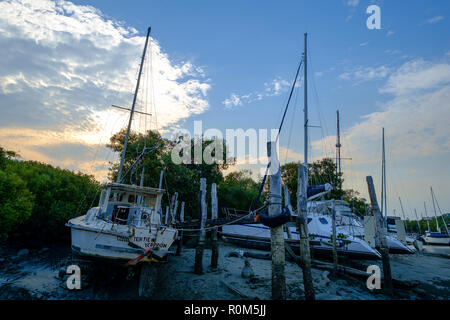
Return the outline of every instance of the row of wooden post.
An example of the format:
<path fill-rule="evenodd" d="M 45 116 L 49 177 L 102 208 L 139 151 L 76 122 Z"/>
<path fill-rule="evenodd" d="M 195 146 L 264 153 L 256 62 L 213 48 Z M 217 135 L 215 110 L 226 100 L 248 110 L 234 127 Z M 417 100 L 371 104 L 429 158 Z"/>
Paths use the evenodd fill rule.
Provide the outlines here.
<path fill-rule="evenodd" d="M 203 274 L 203 253 L 205 245 L 206 237 L 206 232 L 205 227 L 207 216 L 206 189 L 206 178 L 201 178 L 200 181 L 200 228 L 198 241 L 195 254 L 195 258 L 194 273 L 199 274 Z M 211 268 L 216 269 L 218 265 L 219 250 L 218 245 L 218 240 L 217 229 L 213 228 L 211 235 L 211 244 L 212 248 L 211 257 Z M 211 186 L 211 217 L 213 220 L 218 219 L 218 209 L 217 186 L 215 182 Z"/>
<path fill-rule="evenodd" d="M 315 300 L 315 294 L 311 270 L 311 256 L 309 242 L 309 237 L 307 221 L 307 189 L 308 185 L 307 176 L 307 168 L 303 165 L 298 166 L 297 217 L 296 222 L 299 235 L 301 263 L 306 300 Z M 272 276 L 272 300 L 286 300 L 285 255 L 285 246 L 284 231 L 286 230 L 289 239 L 291 235 L 289 229 L 282 226 L 270 228 L 271 238 Z M 379 211 L 372 179 L 371 177 L 367 177 L 367 181 L 373 214 L 377 219 L 377 236 L 380 242 L 380 252 L 382 256 L 385 285 L 385 289 L 388 294 L 392 294 L 392 283 L 385 229 L 383 223 L 383 219 Z M 277 152 L 274 142 L 269 142 L 267 147 L 269 160 L 277 164 L 277 168 L 271 168 L 268 216 L 276 216 L 282 213 L 282 192 L 281 169 L 279 165 Z M 203 254 L 206 238 L 205 226 L 207 217 L 206 190 L 206 178 L 201 178 L 199 203 L 200 211 L 200 222 L 199 237 L 195 255 L 194 273 L 199 274 L 203 273 Z M 336 226 L 335 207 L 333 202 L 332 211 L 332 237 L 334 272 L 336 272 L 338 267 Z M 217 269 L 218 257 L 217 229 L 212 230 L 212 244 L 211 267 Z M 213 182 L 211 190 L 212 219 L 218 219 L 217 186 Z M 290 199 L 288 191 L 285 186 L 285 205 L 290 209 Z"/>
<path fill-rule="evenodd" d="M 306 300 L 315 300 L 315 295 L 311 271 L 311 256 L 309 244 L 309 236 L 307 222 L 307 189 L 308 185 L 307 176 L 307 167 L 299 164 L 298 171 L 297 212 L 297 228 L 299 232 L 300 250 L 301 262 Z M 280 227 L 271 228 L 272 279 L 272 299 L 278 300 L 286 299 L 286 284 L 284 268 L 285 266 L 285 253 L 284 230 L 286 230 L 288 238 L 290 238 L 290 233 L 289 228 Z M 385 222 L 381 214 L 378 206 L 374 187 L 372 177 L 366 177 L 369 192 L 372 210 L 372 214 L 377 218 L 377 237 L 380 243 L 380 252 L 382 256 L 384 279 L 384 289 L 387 294 L 392 295 L 393 293 L 392 281 L 386 236 Z M 278 165 L 276 170 L 271 169 L 270 182 L 269 205 L 269 216 L 275 216 L 280 214 L 282 209 L 281 198 L 281 172 L 274 142 L 269 142 L 267 147 L 269 160 Z M 338 266 L 337 248 L 336 217 L 335 204 L 333 201 L 332 210 L 332 239 L 333 253 L 334 273 L 336 274 Z M 290 210 L 290 198 L 286 185 L 285 188 L 285 204 Z"/>

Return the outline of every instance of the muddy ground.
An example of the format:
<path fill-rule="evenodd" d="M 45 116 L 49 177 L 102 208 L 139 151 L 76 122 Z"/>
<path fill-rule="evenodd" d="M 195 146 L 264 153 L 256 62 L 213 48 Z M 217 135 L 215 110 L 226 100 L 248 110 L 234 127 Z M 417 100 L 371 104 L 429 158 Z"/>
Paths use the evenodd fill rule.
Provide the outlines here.
<path fill-rule="evenodd" d="M 96 263 L 82 264 L 81 290 L 69 290 L 66 285 L 67 275 L 65 271 L 68 266 L 80 262 L 73 259 L 69 247 L 63 246 L 31 250 L 9 246 L 0 248 L 0 300 L 41 300 L 72 300 L 141 299 L 138 294 L 138 270 L 133 274 L 121 265 L 108 265 Z M 204 249 L 204 272 L 201 276 L 193 273 L 195 249 L 184 248 L 181 256 L 170 256 L 167 262 L 159 264 L 157 281 L 152 299 L 170 300 L 175 299 L 197 300 L 222 299 L 271 299 L 271 260 L 247 258 L 255 276 L 249 279 L 241 277 L 245 259 L 239 255 L 242 248 L 221 242 L 220 248 L 219 267 L 216 271 L 209 268 L 211 250 Z M 400 281 L 415 282 L 414 287 L 396 288 L 394 299 L 433 299 L 446 300 L 450 299 L 450 260 L 444 255 L 437 254 L 426 247 L 424 252 L 411 255 L 391 255 L 392 276 Z M 370 291 L 366 286 L 365 280 L 348 276 L 333 277 L 328 271 L 313 268 L 312 272 L 317 300 L 370 300 L 391 299 L 380 290 Z M 286 261 L 287 298 L 295 300 L 304 298 L 304 290 L 301 270 L 294 262 Z M 363 270 L 374 261 L 359 261 L 358 266 Z M 259 252 L 255 250 L 242 249 L 246 251 Z"/>

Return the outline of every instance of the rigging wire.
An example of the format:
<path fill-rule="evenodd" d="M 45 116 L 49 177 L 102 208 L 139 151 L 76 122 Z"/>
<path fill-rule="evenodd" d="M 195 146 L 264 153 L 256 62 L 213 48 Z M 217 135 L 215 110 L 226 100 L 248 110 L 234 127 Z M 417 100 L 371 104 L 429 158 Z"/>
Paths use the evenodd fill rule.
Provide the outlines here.
<path fill-rule="evenodd" d="M 281 121 L 275 141 L 275 145 L 277 142 L 280 134 L 285 118 L 292 96 L 298 77 L 300 70 L 302 65 L 303 59 L 301 59 L 292 85 L 288 100 L 286 104 L 284 113 Z M 261 183 L 258 194 L 255 200 L 251 205 L 251 209 L 254 209 L 254 205 L 258 203 L 264 187 L 267 178 L 268 170 L 270 166 L 270 161 L 269 161 L 266 168 L 265 174 Z M 254 210 L 249 210 L 252 211 Z"/>

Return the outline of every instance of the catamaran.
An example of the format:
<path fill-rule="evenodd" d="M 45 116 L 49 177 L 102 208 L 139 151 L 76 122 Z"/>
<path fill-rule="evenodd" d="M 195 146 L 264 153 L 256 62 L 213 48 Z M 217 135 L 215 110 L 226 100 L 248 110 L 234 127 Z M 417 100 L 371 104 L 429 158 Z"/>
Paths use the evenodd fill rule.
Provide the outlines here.
<path fill-rule="evenodd" d="M 168 224 L 162 224 L 161 219 L 161 203 L 165 190 L 161 188 L 161 178 L 159 187 L 155 188 L 143 186 L 143 178 L 140 185 L 127 184 L 123 182 L 125 177 L 139 164 L 145 154 L 152 151 L 152 148 L 145 147 L 129 170 L 123 176 L 122 173 L 130 130 L 136 103 L 143 66 L 148 45 L 151 28 L 148 30 L 132 105 L 116 183 L 103 184 L 98 206 L 89 209 L 86 214 L 69 220 L 66 225 L 71 228 L 71 239 L 73 252 L 79 255 L 110 260 L 128 260 L 135 263 L 139 261 L 146 262 L 164 260 L 169 253 L 169 249 L 177 237 L 177 229 Z"/>
<path fill-rule="evenodd" d="M 336 213 L 336 230 L 337 234 L 351 235 L 353 237 L 365 240 L 365 227 L 363 221 L 354 213 L 352 211 L 348 203 L 342 200 L 325 200 L 323 201 L 316 201 L 312 202 L 310 211 L 319 214 L 330 214 L 333 206 Z M 395 237 L 391 235 L 387 235 L 386 237 L 389 253 L 402 254 L 413 254 L 415 251 L 411 249 Z M 379 248 L 379 244 L 376 240 L 375 244 L 375 248 Z"/>

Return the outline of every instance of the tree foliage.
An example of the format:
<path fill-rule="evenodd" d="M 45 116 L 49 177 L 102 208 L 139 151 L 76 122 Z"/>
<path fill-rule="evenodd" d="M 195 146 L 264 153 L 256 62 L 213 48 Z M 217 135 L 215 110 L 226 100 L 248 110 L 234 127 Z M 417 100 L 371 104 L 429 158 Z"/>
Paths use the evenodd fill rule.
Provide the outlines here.
<path fill-rule="evenodd" d="M 9 152 L 9 157 L 5 157 L 5 153 L 2 148 L 0 175 L 0 188 L 1 232 L 3 236 L 7 236 L 11 238 L 31 242 L 67 240 L 70 232 L 65 224 L 69 219 L 86 213 L 87 210 L 98 197 L 98 184 L 92 176 L 52 167 L 49 165 L 33 161 L 20 161 L 10 157 L 14 154 Z"/>
<path fill-rule="evenodd" d="M 242 210 L 246 210 L 250 209 L 258 194 L 259 188 L 259 184 L 252 179 L 250 170 L 242 170 L 240 171 L 232 172 L 225 176 L 224 180 L 219 186 L 218 196 L 221 207 L 234 208 Z M 255 207 L 256 208 L 262 205 L 264 199 L 263 197 Z"/>
<path fill-rule="evenodd" d="M 327 183 L 331 183 L 333 190 L 323 198 L 328 199 L 341 199 L 347 201 L 354 212 L 360 216 L 363 216 L 367 210 L 367 204 L 365 199 L 360 197 L 358 192 L 351 189 L 343 190 L 342 185 L 344 180 L 341 173 L 337 174 L 336 166 L 333 160 L 329 158 L 325 158 L 308 165 L 308 185 L 319 185 Z M 283 184 L 287 185 L 290 194 L 295 196 L 297 194 L 298 178 L 298 170 L 299 162 L 292 162 L 284 164 L 281 168 Z M 291 200 L 293 207 L 296 207 L 296 201 Z"/>
<path fill-rule="evenodd" d="M 229 167 L 226 161 L 209 163 L 203 160 L 198 162 L 194 161 L 195 148 L 198 148 L 203 155 L 207 149 L 215 140 L 197 137 L 190 139 L 189 150 L 182 150 L 185 152 L 190 152 L 192 161 L 188 163 L 177 164 L 172 161 L 172 150 L 179 141 L 172 141 L 162 138 L 159 133 L 152 131 L 148 131 L 145 135 L 132 132 L 129 137 L 122 176 L 131 168 L 145 146 L 149 147 L 152 151 L 148 152 L 140 163 L 129 174 L 124 177 L 123 183 L 139 184 L 143 168 L 145 168 L 144 177 L 144 186 L 158 187 L 159 183 L 160 173 L 164 169 L 164 176 L 162 188 L 166 190 L 167 194 L 163 198 L 163 208 L 171 203 L 169 197 L 178 191 L 178 199 L 185 202 L 185 218 L 196 218 L 198 214 L 198 200 L 200 185 L 200 178 L 205 177 L 207 180 L 208 200 L 210 197 L 210 185 L 213 183 L 220 184 L 223 180 L 223 175 L 222 171 Z M 125 130 L 122 130 L 111 137 L 110 142 L 107 146 L 116 152 L 122 153 L 125 137 Z M 111 162 L 109 178 L 115 181 L 117 177 L 119 164 Z M 226 159 L 228 153 L 225 143 L 221 140 L 221 148 L 218 150 L 223 152 L 222 159 Z M 216 150 L 212 150 L 210 154 L 215 155 Z"/>

